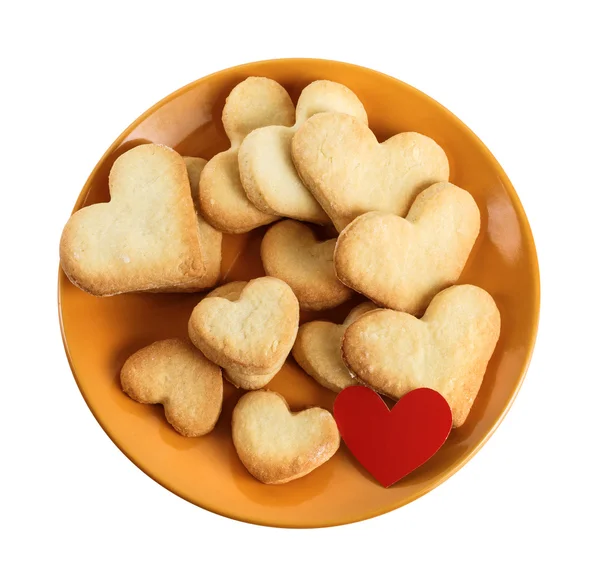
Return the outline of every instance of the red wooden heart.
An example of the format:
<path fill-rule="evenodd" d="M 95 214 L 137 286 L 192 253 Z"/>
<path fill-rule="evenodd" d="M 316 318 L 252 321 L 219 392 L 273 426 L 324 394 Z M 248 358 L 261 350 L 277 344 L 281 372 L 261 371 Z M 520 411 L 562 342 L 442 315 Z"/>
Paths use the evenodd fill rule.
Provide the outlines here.
<path fill-rule="evenodd" d="M 341 436 L 350 450 L 359 462 L 385 487 L 390 486 L 423 464 L 437 452 L 449 435 L 452 425 L 452 416 L 450 408 L 445 399 L 437 392 L 428 388 L 419 388 L 404 395 L 390 411 L 381 397 L 374 391 L 363 386 L 351 386 L 340 392 L 334 403 L 333 411 Z"/>

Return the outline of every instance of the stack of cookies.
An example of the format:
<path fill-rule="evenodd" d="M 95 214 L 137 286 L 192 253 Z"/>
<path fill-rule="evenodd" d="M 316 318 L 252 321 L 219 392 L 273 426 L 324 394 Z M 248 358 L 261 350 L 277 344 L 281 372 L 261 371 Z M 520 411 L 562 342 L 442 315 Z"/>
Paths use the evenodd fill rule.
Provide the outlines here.
<path fill-rule="evenodd" d="M 156 293 L 208 291 L 191 313 L 186 338 L 160 340 L 129 357 L 121 371 L 122 390 L 139 403 L 163 403 L 168 422 L 183 436 L 198 437 L 212 431 L 220 415 L 223 398 L 223 375 L 236 387 L 248 391 L 236 404 L 232 420 L 232 438 L 243 465 L 261 482 L 276 484 L 299 478 L 329 460 L 341 444 L 336 422 L 327 410 L 315 407 L 293 414 L 282 396 L 265 389 L 291 355 L 307 374 L 333 393 L 360 383 L 396 400 L 417 387 L 434 388 L 450 403 L 455 428 L 466 420 L 499 337 L 501 316 L 490 294 L 469 284 L 456 285 L 480 231 L 480 211 L 471 194 L 450 182 L 448 156 L 433 139 L 415 132 L 398 133 L 381 144 L 369 128 L 366 110 L 354 92 L 340 84 L 320 79 L 305 87 L 295 108 L 286 90 L 274 80 L 252 76 L 233 88 L 223 109 L 222 122 L 231 147 L 208 160 L 182 156 L 165 145 L 147 144 L 130 149 L 116 160 L 109 175 L 110 202 L 88 206 L 74 213 L 63 230 L 60 246 L 61 266 L 72 283 L 92 295 L 103 296 L 139 291 Z M 270 223 L 259 249 L 266 276 L 246 282 L 219 283 L 222 233 L 242 234 Z M 355 298 L 356 303 L 342 324 L 316 320 L 300 324 L 300 310 L 323 311 Z"/>

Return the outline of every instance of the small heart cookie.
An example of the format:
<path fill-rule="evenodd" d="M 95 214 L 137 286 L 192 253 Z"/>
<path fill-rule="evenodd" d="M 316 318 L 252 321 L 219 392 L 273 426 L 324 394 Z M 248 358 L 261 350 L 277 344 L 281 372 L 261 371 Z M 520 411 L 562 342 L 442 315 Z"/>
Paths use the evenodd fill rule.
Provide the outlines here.
<path fill-rule="evenodd" d="M 277 365 L 276 367 L 264 374 L 249 374 L 248 369 L 244 367 L 238 368 L 231 366 L 224 370 L 226 378 L 234 385 L 239 388 L 248 389 L 254 389 L 263 388 L 274 376 L 279 370 L 281 366 Z M 207 294 L 205 298 L 217 297 L 224 298 L 231 301 L 238 301 L 243 290 L 248 283 L 244 281 L 236 281 L 228 283 L 217 288 Z"/>
<path fill-rule="evenodd" d="M 389 213 L 371 212 L 361 215 L 350 223 L 339 236 L 334 255 L 334 264 L 337 277 L 346 285 L 368 297 L 381 306 L 420 315 L 438 292 L 455 283 L 463 270 L 480 230 L 480 215 L 478 207 L 473 198 L 467 191 L 449 183 L 436 183 L 418 195 L 406 219 Z"/>
<path fill-rule="evenodd" d="M 202 172 L 200 183 L 200 206 L 203 217 L 214 227 L 222 232 L 233 233 L 245 233 L 255 228 L 275 221 L 277 216 L 259 211 L 247 198 L 240 180 L 238 160 L 238 149 L 245 137 L 256 128 L 273 125 L 291 126 L 294 122 L 294 106 L 286 90 L 275 81 L 261 77 L 249 77 L 234 88 L 228 96 L 223 111 L 222 119 L 225 132 L 231 143 L 231 147 L 226 151 L 219 153 L 210 160 Z"/>
<path fill-rule="evenodd" d="M 240 284 L 231 283 L 214 291 L 196 306 L 189 320 L 188 331 L 191 341 L 213 362 L 223 367 L 229 380 L 239 387 L 252 390 L 260 383 L 264 384 L 272 379 L 284 364 L 296 337 L 299 321 L 299 304 L 291 288 L 283 281 L 268 276 L 252 280 L 242 288 Z"/>
<path fill-rule="evenodd" d="M 184 158 L 188 174 L 192 197 L 196 210 L 196 214 L 198 233 L 205 269 L 204 276 L 177 286 L 160 289 L 154 289 L 150 292 L 195 292 L 214 287 L 220 277 L 221 259 L 222 233 L 215 229 L 202 218 L 199 207 L 199 184 L 201 172 L 207 163 L 206 159 L 185 156 Z"/>
<path fill-rule="evenodd" d="M 187 340 L 169 339 L 156 342 L 140 350 L 128 358 L 121 371 L 121 382 L 123 391 L 133 399 L 144 404 L 163 404 L 167 421 L 181 434 L 188 437 L 197 437 L 209 433 L 214 427 L 221 412 L 223 397 L 223 387 L 221 369 L 207 359 Z"/>
<path fill-rule="evenodd" d="M 341 350 L 342 340 L 344 333 L 351 323 L 369 311 L 378 309 L 372 302 L 363 302 L 352 310 L 341 325 L 323 321 L 314 321 L 303 324 L 299 329 L 297 337 L 292 350 L 293 357 L 306 373 L 312 377 L 321 385 L 335 392 L 339 392 L 345 388 L 357 383 L 342 360 Z"/>
<path fill-rule="evenodd" d="M 234 444 L 239 457 L 246 469 L 257 479 L 266 484 L 282 484 L 306 475 L 329 460 L 339 448 L 340 438 L 336 423 L 332 415 L 322 408 L 314 407 L 295 413 L 291 413 L 284 398 L 275 392 L 261 390 L 247 393 L 241 397 L 234 409 L 232 419 L 232 432 Z"/>
<path fill-rule="evenodd" d="M 302 180 L 340 231 L 356 217 L 369 211 L 381 211 L 405 216 L 416 195 L 421 191 L 434 183 L 449 180 L 449 162 L 442 148 L 433 139 L 414 132 L 397 134 L 380 144 L 368 126 L 355 117 L 339 113 L 321 113 L 313 116 L 303 124 L 292 140 L 292 155 L 295 166 Z"/>
<path fill-rule="evenodd" d="M 412 389 L 422 387 L 434 388 L 446 399 L 452 410 L 454 427 L 459 427 L 464 423 L 479 390 L 488 364 L 500 335 L 500 314 L 492 297 L 481 288 L 471 285 L 455 285 L 437 294 L 421 319 L 394 310 L 380 309 L 365 314 L 348 327 L 342 340 L 342 357 L 349 369 L 366 385 L 397 400 Z"/>
<path fill-rule="evenodd" d="M 109 177 L 110 202 L 95 204 L 81 209 L 71 216 L 63 231 L 60 244 L 60 261 L 65 274 L 75 285 L 92 294 L 100 296 L 168 287 L 189 282 L 203 276 L 205 268 L 198 235 L 196 214 L 194 208 L 185 163 L 181 156 L 167 146 L 146 144 L 134 148 L 121 155 L 112 166 Z"/>
<path fill-rule="evenodd" d="M 256 129 L 247 136 L 240 147 L 238 156 L 241 182 L 250 201 L 263 212 L 320 224 L 330 223 L 329 218 L 299 178 L 294 166 L 291 155 L 292 138 L 300 126 L 312 115 L 322 112 L 340 112 L 354 116 L 367 125 L 367 115 L 362 104 L 355 94 L 345 86 L 331 81 L 320 80 L 312 83 L 303 90 L 299 98 L 296 110 L 296 122 L 293 127 L 279 126 L 268 126 Z"/>
<path fill-rule="evenodd" d="M 352 296 L 353 292 L 339 281 L 334 272 L 333 255 L 336 242 L 335 238 L 322 242 L 318 241 L 310 227 L 294 220 L 284 220 L 269 228 L 261 242 L 261 258 L 266 274 L 283 280 L 291 287 L 298 299 L 301 309 L 318 311 L 338 306 Z"/>

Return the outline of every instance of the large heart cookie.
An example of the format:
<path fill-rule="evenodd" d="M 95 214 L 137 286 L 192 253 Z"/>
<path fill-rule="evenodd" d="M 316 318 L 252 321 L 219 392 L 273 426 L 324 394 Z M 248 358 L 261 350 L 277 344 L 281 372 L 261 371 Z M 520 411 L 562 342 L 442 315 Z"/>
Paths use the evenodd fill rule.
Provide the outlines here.
<path fill-rule="evenodd" d="M 367 125 L 367 115 L 362 104 L 353 92 L 343 85 L 330 81 L 320 80 L 312 83 L 303 90 L 299 98 L 296 110 L 296 122 L 293 127 L 279 126 L 268 126 L 254 130 L 244 140 L 239 150 L 238 156 L 241 182 L 250 201 L 263 212 L 321 224 L 329 223 L 329 218 L 299 178 L 291 158 L 291 145 L 293 136 L 301 125 L 314 114 L 324 112 L 340 112 L 354 116 Z"/>
<path fill-rule="evenodd" d="M 197 437 L 208 433 L 213 429 L 220 415 L 223 397 L 223 387 L 221 369 L 207 359 L 187 340 L 169 339 L 156 342 L 140 350 L 127 359 L 121 371 L 121 382 L 124 392 L 136 401 L 146 404 L 163 404 L 167 420 L 180 434 L 190 437 Z"/>
<path fill-rule="evenodd" d="M 238 149 L 245 137 L 254 130 L 263 126 L 275 125 L 290 126 L 294 123 L 294 106 L 286 90 L 275 81 L 261 77 L 249 77 L 234 88 L 227 98 L 222 117 L 224 129 L 231 143 L 231 147 L 226 151 L 219 153 L 210 160 L 202 172 L 200 183 L 200 206 L 203 216 L 212 226 L 221 231 L 229 233 L 243 233 L 276 220 L 277 216 L 260 211 L 247 198 L 240 180 L 238 160 Z"/>
<path fill-rule="evenodd" d="M 341 349 L 342 339 L 345 331 L 354 321 L 367 312 L 377 308 L 372 302 L 365 302 L 354 308 L 340 325 L 324 321 L 313 321 L 303 324 L 299 329 L 297 337 L 292 350 L 293 357 L 303 370 L 323 386 L 335 392 L 339 392 L 345 388 L 352 385 L 356 382 L 342 360 Z"/>
<path fill-rule="evenodd" d="M 197 222 L 184 159 L 171 149 L 160 145 L 148 144 L 135 147 L 120 156 L 114 163 L 109 176 L 110 202 L 95 204 L 77 211 L 66 224 L 60 241 L 60 259 L 63 270 L 73 283 L 94 295 L 105 296 L 126 292 L 163 288 L 185 283 L 204 276 L 205 268 L 198 235 Z"/>
<path fill-rule="evenodd" d="M 204 275 L 198 278 L 182 284 L 161 289 L 154 289 L 150 292 L 195 292 L 215 286 L 220 277 L 221 259 L 222 233 L 215 229 L 202 218 L 199 207 L 199 184 L 201 172 L 207 163 L 206 159 L 185 156 L 184 159 L 188 174 L 192 197 L 196 210 L 197 228 L 205 271 Z"/>
<path fill-rule="evenodd" d="M 436 183 L 418 195 L 406 219 L 389 213 L 371 212 L 361 215 L 350 223 L 339 236 L 334 256 L 335 270 L 338 278 L 349 287 L 363 294 L 381 306 L 415 314 L 422 314 L 434 296 L 440 291 L 455 283 L 462 271 L 480 230 L 480 215 L 478 207 L 473 198 L 468 192 L 449 183 Z"/>
<path fill-rule="evenodd" d="M 229 380 L 239 387 L 249 389 L 263 386 L 280 370 L 293 345 L 298 330 L 299 316 L 299 304 L 291 288 L 283 281 L 270 277 L 261 277 L 244 285 L 231 283 L 202 300 L 193 310 L 188 326 L 189 338 L 211 361 L 223 367 Z"/>
<path fill-rule="evenodd" d="M 305 184 L 332 220 L 339 232 L 356 217 L 369 211 L 381 211 L 405 216 L 417 194 L 434 183 L 449 180 L 449 167 L 447 158 L 441 147 L 429 137 L 413 132 L 398 133 L 380 145 L 368 126 L 355 117 L 338 113 L 321 113 L 313 116 L 303 124 L 292 140 L 292 157 L 300 176 Z"/>
<path fill-rule="evenodd" d="M 251 474 L 260 481 L 267 484 L 282 484 L 306 475 L 330 459 L 339 448 L 340 436 L 335 421 L 329 411 L 316 407 L 307 409 L 297 413 L 291 413 L 285 399 L 276 393 L 267 391 L 256 391 L 247 393 L 240 398 L 233 412 L 232 421 L 232 432 L 234 444 L 241 461 Z"/>
<path fill-rule="evenodd" d="M 346 329 L 342 344 L 342 356 L 349 369 L 366 385 L 395 399 L 416 388 L 427 387 L 436 389 L 448 402 L 452 410 L 454 427 L 459 427 L 464 423 L 480 388 L 487 365 L 496 345 L 500 331 L 500 314 L 492 297 L 484 290 L 472 285 L 456 285 L 439 293 L 433 300 L 422 318 L 418 319 L 407 313 L 380 309 L 364 315 Z"/>
<path fill-rule="evenodd" d="M 289 284 L 298 299 L 301 309 L 319 311 L 337 306 L 352 297 L 352 291 L 341 283 L 334 273 L 333 257 L 336 240 L 318 241 L 311 228 L 304 224 L 293 220 L 287 220 L 278 223 L 268 229 L 261 243 L 261 258 L 266 274 L 280 279 Z"/>

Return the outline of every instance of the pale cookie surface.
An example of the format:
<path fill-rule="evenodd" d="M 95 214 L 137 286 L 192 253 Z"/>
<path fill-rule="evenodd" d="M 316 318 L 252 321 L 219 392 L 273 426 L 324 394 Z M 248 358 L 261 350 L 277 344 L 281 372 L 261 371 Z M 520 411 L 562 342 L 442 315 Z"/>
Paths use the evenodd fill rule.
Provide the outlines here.
<path fill-rule="evenodd" d="M 220 368 L 204 357 L 188 340 L 169 339 L 156 342 L 140 350 L 127 359 L 121 371 L 121 383 L 124 392 L 138 402 L 146 404 L 163 404 L 167 420 L 180 434 L 190 437 L 201 436 L 210 432 L 214 427 L 221 412 L 223 397 L 223 384 Z"/>
<path fill-rule="evenodd" d="M 60 244 L 60 259 L 63 270 L 73 283 L 89 293 L 100 296 L 168 287 L 189 282 L 204 275 L 205 269 L 198 235 L 197 222 L 184 159 L 170 148 L 160 145 L 148 144 L 135 147 L 118 157 L 112 167 L 109 177 L 110 202 L 91 205 L 76 212 L 65 225 Z"/>
<path fill-rule="evenodd" d="M 452 410 L 454 427 L 460 427 L 465 421 L 481 385 L 487 366 L 500 334 L 500 314 L 492 297 L 484 290 L 472 285 L 456 285 L 439 293 L 433 300 L 422 318 L 418 319 L 409 314 L 386 309 L 381 309 L 365 314 L 347 328 L 342 345 L 342 356 L 349 369 L 368 386 L 395 399 L 418 387 L 428 387 L 437 391 L 447 400 Z"/>
<path fill-rule="evenodd" d="M 207 294 L 205 298 L 219 297 L 227 299 L 231 301 L 235 301 L 239 299 L 241 293 L 247 284 L 247 281 L 234 281 L 222 285 L 216 288 Z"/>
<path fill-rule="evenodd" d="M 231 143 L 231 148 L 214 156 L 208 163 L 202 173 L 200 183 L 200 206 L 203 217 L 215 228 L 228 233 L 243 233 L 276 220 L 276 216 L 258 210 L 247 198 L 240 180 L 238 160 L 238 149 L 244 138 L 254 129 L 271 125 L 291 126 L 294 121 L 294 109 L 292 101 L 284 88 L 273 80 L 261 77 L 250 77 L 236 86 L 229 95 L 224 108 L 222 117 L 224 129 Z"/>
<path fill-rule="evenodd" d="M 351 374 L 342 360 L 341 349 L 343 336 L 348 326 L 361 316 L 369 311 L 377 309 L 376 305 L 370 302 L 365 302 L 354 308 L 348 315 L 342 324 L 338 325 L 330 322 L 320 321 L 314 321 L 303 324 L 300 328 L 292 351 L 293 357 L 306 373 L 312 377 L 321 385 L 335 392 L 339 392 L 349 386 L 360 383 Z"/>
<path fill-rule="evenodd" d="M 353 116 L 336 113 L 315 114 L 298 130 L 292 141 L 292 157 L 300 176 L 305 184 L 332 220 L 339 232 L 356 217 L 369 211 L 382 211 L 405 216 L 417 194 L 434 183 L 449 180 L 449 162 L 442 148 L 432 138 L 413 132 L 397 134 L 380 144 L 368 126 Z"/>
<path fill-rule="evenodd" d="M 234 366 L 224 368 L 224 374 L 227 380 L 232 383 L 235 387 L 246 390 L 256 390 L 265 387 L 281 369 L 283 363 L 280 363 L 273 369 L 262 374 L 248 373 L 248 368 L 242 367 L 238 368 Z"/>
<path fill-rule="evenodd" d="M 339 448 L 340 438 L 336 423 L 332 415 L 322 408 L 314 407 L 292 414 L 283 396 L 273 392 L 260 390 L 248 393 L 241 397 L 233 411 L 232 424 L 233 441 L 240 460 L 251 474 L 260 481 L 267 484 L 282 484 L 306 475 L 329 460 Z"/>
<path fill-rule="evenodd" d="M 189 338 L 209 359 L 225 368 L 227 377 L 240 388 L 253 389 L 257 384 L 269 381 L 281 368 L 292 347 L 297 333 L 299 320 L 299 304 L 291 288 L 283 281 L 270 277 L 263 277 L 251 281 L 242 287 L 240 283 L 230 283 L 214 291 L 197 305 L 191 315 L 188 326 Z"/>
<path fill-rule="evenodd" d="M 267 275 L 279 278 L 289 284 L 298 299 L 301 309 L 318 311 L 338 306 L 352 296 L 352 291 L 341 283 L 335 275 L 333 257 L 336 239 L 332 239 L 322 242 L 318 241 L 310 227 L 294 220 L 285 220 L 270 227 L 263 238 L 261 245 L 261 259 Z"/>
<path fill-rule="evenodd" d="M 237 387 L 250 390 L 262 388 L 270 381 L 279 370 L 281 366 L 277 365 L 275 368 L 262 374 L 248 374 L 248 368 L 243 366 L 238 368 L 231 366 L 224 369 L 225 377 L 233 384 Z M 205 298 L 218 297 L 224 298 L 231 301 L 237 301 L 246 285 L 246 281 L 235 281 L 223 285 L 210 292 Z"/>
<path fill-rule="evenodd" d="M 296 122 L 293 127 L 277 126 L 268 126 L 254 130 L 244 139 L 238 154 L 241 181 L 248 197 L 257 208 L 267 213 L 320 224 L 329 223 L 329 218 L 298 176 L 291 155 L 291 145 L 294 134 L 307 119 L 316 113 L 329 112 L 339 112 L 354 116 L 367 125 L 367 114 L 362 104 L 355 94 L 345 86 L 331 81 L 320 80 L 312 83 L 305 88 L 299 98 L 296 110 Z"/>
<path fill-rule="evenodd" d="M 201 172 L 207 163 L 206 159 L 185 156 L 184 159 L 188 174 L 192 197 L 196 211 L 198 235 L 206 274 L 199 278 L 181 285 L 163 289 L 155 289 L 151 292 L 194 292 L 211 288 L 216 285 L 220 277 L 221 261 L 222 233 L 215 229 L 202 218 L 199 206 L 199 184 Z"/>
<path fill-rule="evenodd" d="M 436 183 L 418 195 L 406 219 L 389 213 L 371 212 L 361 215 L 348 225 L 339 236 L 334 256 L 334 263 L 337 276 L 343 283 L 366 296 L 382 306 L 421 316 L 437 292 L 455 283 L 464 267 L 480 230 L 480 215 L 478 207 L 473 198 L 468 192 L 449 183 Z"/>

